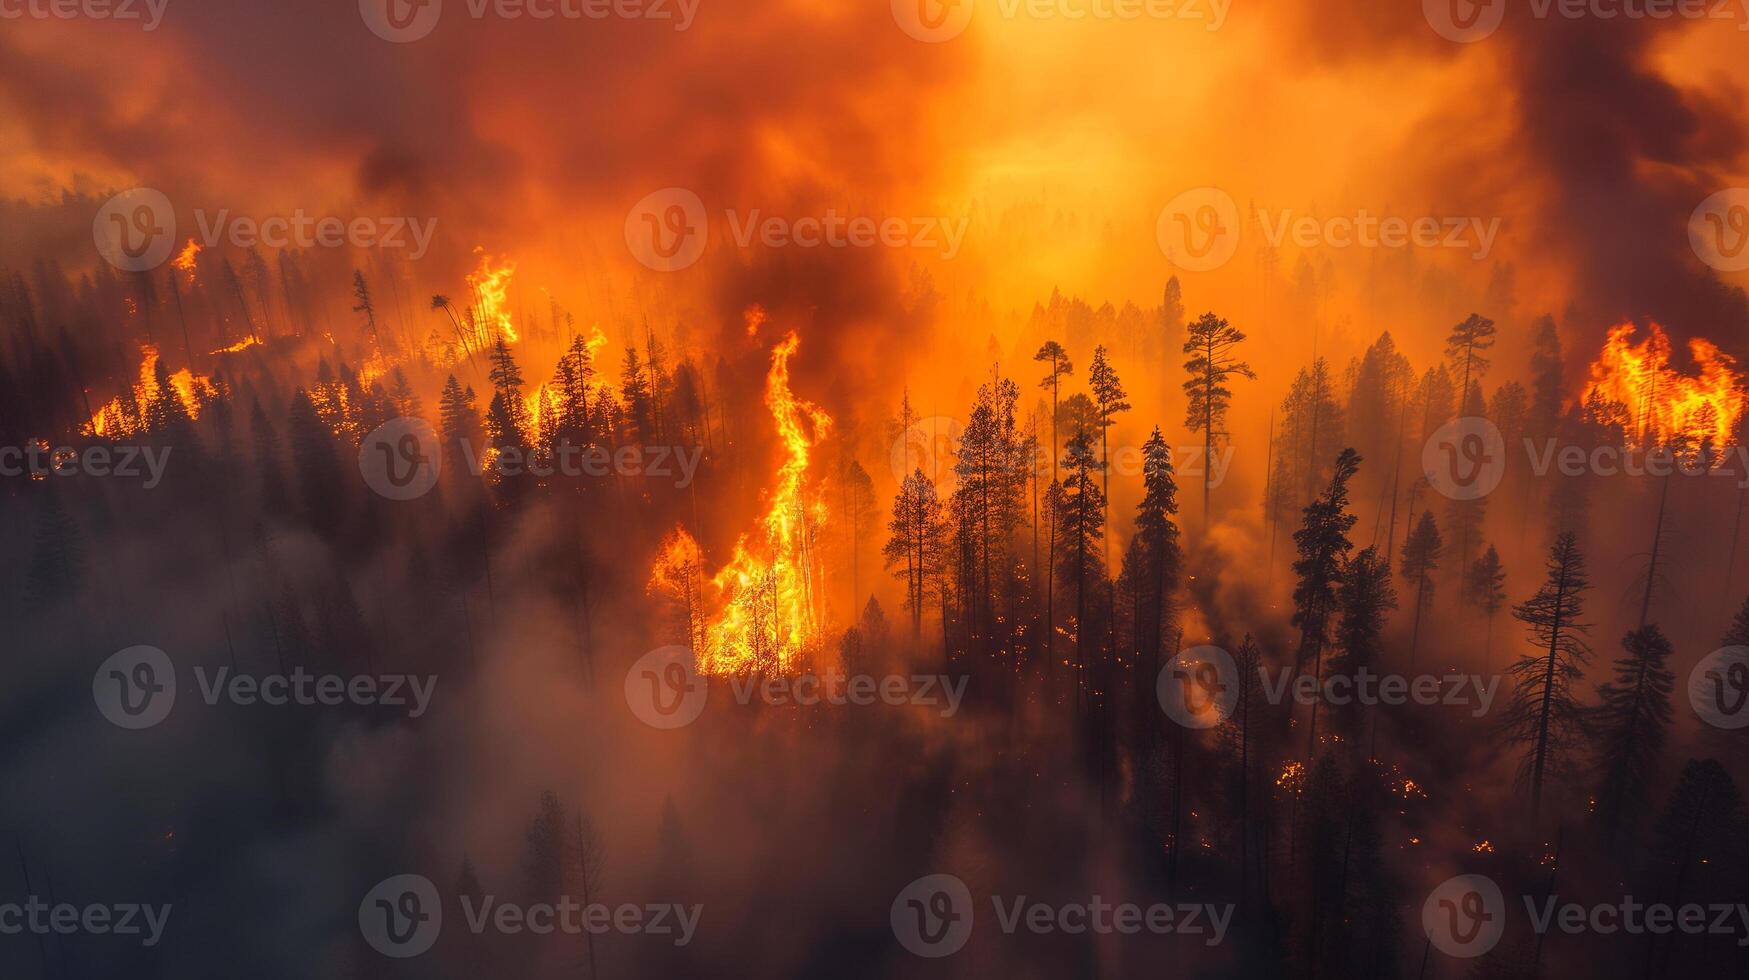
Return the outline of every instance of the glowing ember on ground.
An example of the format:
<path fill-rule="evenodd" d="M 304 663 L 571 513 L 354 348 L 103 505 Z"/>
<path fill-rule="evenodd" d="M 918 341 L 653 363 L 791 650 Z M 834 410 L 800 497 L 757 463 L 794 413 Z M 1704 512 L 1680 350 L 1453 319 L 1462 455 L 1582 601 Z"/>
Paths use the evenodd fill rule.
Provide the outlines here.
<path fill-rule="evenodd" d="M 826 433 L 833 420 L 817 406 L 793 395 L 788 364 L 800 341 L 793 331 L 773 350 L 765 397 L 784 449 L 767 510 L 757 529 L 737 540 L 731 560 L 709 580 L 708 596 L 694 586 L 700 568 L 699 546 L 683 528 L 672 532 L 652 574 L 651 585 L 685 601 L 698 669 L 703 673 L 794 672 L 802 668 L 802 658 L 819 645 L 821 629 L 817 533 L 826 516 L 825 506 L 805 484 L 812 449 Z"/>

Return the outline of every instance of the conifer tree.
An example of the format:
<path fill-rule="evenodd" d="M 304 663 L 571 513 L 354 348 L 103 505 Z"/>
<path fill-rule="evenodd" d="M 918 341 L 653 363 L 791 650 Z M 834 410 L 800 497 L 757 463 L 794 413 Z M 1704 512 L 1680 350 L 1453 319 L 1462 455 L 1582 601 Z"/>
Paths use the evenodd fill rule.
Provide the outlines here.
<path fill-rule="evenodd" d="M 1418 523 L 1406 539 L 1401 558 L 1400 570 L 1405 578 L 1416 590 L 1416 602 L 1409 656 L 1409 667 L 1412 672 L 1418 649 L 1418 641 L 1423 615 L 1432 603 L 1435 587 L 1432 574 L 1439 568 L 1444 552 L 1444 543 L 1431 512 L 1424 512 Z"/>
<path fill-rule="evenodd" d="M 1302 631 L 1296 663 L 1301 671 L 1310 660 L 1314 678 L 1321 680 L 1324 651 L 1330 640 L 1338 605 L 1338 594 L 1352 547 L 1348 534 L 1358 519 L 1347 512 L 1349 483 L 1359 469 L 1360 457 L 1353 449 L 1344 449 L 1338 456 L 1329 486 L 1303 511 L 1303 525 L 1294 535 L 1298 557 L 1293 567 L 1298 579 L 1293 596 L 1295 611 L 1291 623 Z M 1316 751 L 1317 705 L 1314 701 L 1309 732 L 1308 760 Z"/>
<path fill-rule="evenodd" d="M 1521 657 L 1509 670 L 1514 682 L 1513 696 L 1503 720 L 1508 740 L 1527 749 L 1521 772 L 1529 787 L 1532 815 L 1539 814 L 1547 780 L 1570 770 L 1575 743 L 1584 734 L 1586 718 L 1573 688 L 1590 656 L 1585 637 L 1590 627 L 1583 621 L 1584 595 L 1589 586 L 1584 559 L 1571 532 L 1559 534 L 1546 562 L 1547 578 L 1536 594 L 1513 610 L 1539 652 Z"/>
<path fill-rule="evenodd" d="M 1653 769 L 1662 750 L 1672 716 L 1671 695 L 1674 688 L 1674 675 L 1667 666 L 1673 648 L 1656 625 L 1648 625 L 1628 633 L 1622 644 L 1627 655 L 1614 661 L 1615 679 L 1599 688 L 1601 703 L 1593 709 L 1592 728 L 1596 738 L 1598 779 L 1596 814 L 1608 844 L 1613 845 L 1621 832 L 1635 827 L 1643 813 Z"/>
<path fill-rule="evenodd" d="M 1212 485 L 1212 456 L 1216 439 L 1226 434 L 1223 428 L 1233 395 L 1228 385 L 1233 376 L 1255 379 L 1255 373 L 1248 364 L 1233 355 L 1247 336 L 1211 311 L 1204 314 L 1188 327 L 1182 351 L 1191 357 L 1183 365 L 1188 376 L 1182 386 L 1187 396 L 1186 425 L 1192 432 L 1200 432 L 1204 435 L 1203 524 L 1206 532 L 1210 517 L 1210 496 Z"/>
<path fill-rule="evenodd" d="M 1487 670 L 1492 673 L 1491 654 L 1495 615 L 1505 605 L 1506 597 L 1504 586 L 1506 575 L 1496 548 L 1490 545 L 1486 551 L 1472 566 L 1468 574 L 1468 600 L 1484 614 L 1486 618 L 1486 632 L 1484 654 Z"/>

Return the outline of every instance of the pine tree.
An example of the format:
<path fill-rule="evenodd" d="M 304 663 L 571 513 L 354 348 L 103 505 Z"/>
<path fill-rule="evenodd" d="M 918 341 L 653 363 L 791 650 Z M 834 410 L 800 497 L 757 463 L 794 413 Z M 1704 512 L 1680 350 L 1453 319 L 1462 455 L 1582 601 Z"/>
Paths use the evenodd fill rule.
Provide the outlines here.
<path fill-rule="evenodd" d="M 626 413 L 640 441 L 655 441 L 651 389 L 636 347 L 628 345 L 622 362 L 621 375 L 621 391 Z"/>
<path fill-rule="evenodd" d="M 1143 447 L 1143 497 L 1137 508 L 1134 532 L 1124 558 L 1122 583 L 1133 604 L 1133 645 L 1137 655 L 1136 676 L 1151 682 L 1138 684 L 1136 709 L 1144 742 L 1152 739 L 1160 712 L 1153 706 L 1154 694 L 1151 681 L 1159 672 L 1163 656 L 1170 656 L 1166 648 L 1175 616 L 1174 598 L 1179 584 L 1181 560 L 1178 528 L 1174 520 L 1179 508 L 1170 449 L 1157 425 Z"/>
<path fill-rule="evenodd" d="M 920 638 L 927 579 L 940 558 L 941 540 L 944 533 L 943 507 L 934 485 L 918 467 L 902 482 L 894 501 L 888 528 L 890 535 L 882 550 L 887 566 L 906 580 L 906 607 L 911 613 L 914 639 Z"/>
<path fill-rule="evenodd" d="M 380 345 L 381 341 L 378 330 L 374 304 L 362 270 L 355 269 L 353 279 L 353 289 L 355 301 L 352 311 L 363 314 L 365 326 L 372 339 Z"/>
<path fill-rule="evenodd" d="M 1505 605 L 1506 597 L 1504 586 L 1506 575 L 1496 548 L 1490 545 L 1485 552 L 1472 566 L 1468 574 L 1468 600 L 1486 615 L 1485 662 L 1487 671 L 1492 674 L 1491 651 L 1495 615 Z"/>
<path fill-rule="evenodd" d="M 526 844 L 522 865 L 524 894 L 531 903 L 555 904 L 566 895 L 566 867 L 568 863 L 567 828 L 568 819 L 564 808 L 554 792 L 544 791 L 540 798 L 538 812 L 530 824 L 525 836 Z"/>
<path fill-rule="evenodd" d="M 1224 427 L 1232 396 L 1228 383 L 1233 376 L 1255 379 L 1256 375 L 1247 363 L 1236 358 L 1234 352 L 1247 337 L 1211 311 L 1204 314 L 1188 327 L 1182 351 L 1191 357 L 1183 365 L 1188 376 L 1182 386 L 1187 396 L 1186 427 L 1204 435 L 1203 524 L 1206 533 L 1210 518 L 1210 494 L 1212 486 L 1212 454 L 1217 437 L 1226 435 Z"/>
<path fill-rule="evenodd" d="M 28 569 L 27 588 L 30 599 L 45 604 L 73 594 L 84 578 L 85 560 L 82 538 L 57 489 L 50 489 L 44 493 L 39 513 L 33 523 L 34 536 Z"/>
<path fill-rule="evenodd" d="M 1103 550 L 1105 498 L 1095 475 L 1104 468 L 1092 453 L 1090 428 L 1075 429 L 1066 444 L 1061 464 L 1066 471 L 1064 482 L 1053 484 L 1049 495 L 1058 539 L 1059 573 L 1066 585 L 1072 583 L 1074 591 L 1076 667 L 1079 687 L 1084 695 L 1090 658 L 1086 644 L 1091 632 L 1089 624 L 1089 589 L 1104 578 Z"/>
<path fill-rule="evenodd" d="M 323 423 L 308 392 L 300 386 L 294 392 L 288 414 L 288 440 L 304 513 L 318 531 L 332 532 L 337 529 L 344 504 L 341 470 L 330 431 Z"/>
<path fill-rule="evenodd" d="M 447 379 L 440 395 L 439 410 L 440 439 L 444 450 L 446 466 L 454 466 L 477 454 L 481 431 L 481 421 L 472 387 L 464 389 L 452 373 Z"/>
<path fill-rule="evenodd" d="M 1589 587 L 1584 560 L 1572 533 L 1560 533 L 1546 561 L 1547 578 L 1534 597 L 1515 607 L 1514 616 L 1524 624 L 1539 653 L 1522 657 L 1509 670 L 1516 686 L 1503 722 L 1509 741 L 1529 748 L 1521 770 L 1529 786 L 1533 817 L 1540 812 L 1546 781 L 1569 770 L 1574 743 L 1584 734 L 1584 711 L 1572 689 L 1590 655 L 1585 638 L 1590 626 L 1582 621 L 1585 590 Z"/>
<path fill-rule="evenodd" d="M 1419 522 L 1406 539 L 1401 558 L 1400 570 L 1406 580 L 1412 583 L 1416 590 L 1416 604 L 1409 658 L 1409 668 L 1412 673 L 1417 653 L 1419 633 L 1423 615 L 1431 604 L 1435 589 L 1433 574 L 1439 567 L 1444 553 L 1444 543 L 1431 512 L 1424 512 Z"/>
<path fill-rule="evenodd" d="M 1389 557 L 1381 553 L 1377 546 L 1371 546 L 1354 555 L 1345 568 L 1338 592 L 1341 620 L 1336 630 L 1335 641 L 1339 651 L 1332 663 L 1333 673 L 1353 678 L 1363 670 L 1379 673 L 1383 658 L 1382 634 L 1387 615 L 1397 608 L 1397 595 L 1392 583 Z M 1358 745 L 1361 732 L 1361 708 L 1354 705 L 1340 714 L 1352 743 Z"/>
<path fill-rule="evenodd" d="M 1330 640 L 1334 617 L 1338 608 L 1338 593 L 1352 547 L 1348 534 L 1358 519 L 1347 512 L 1349 482 L 1358 470 L 1361 459 L 1353 449 L 1344 449 L 1338 456 L 1330 484 L 1318 498 L 1304 508 L 1303 526 L 1294 535 L 1298 557 L 1293 567 L 1298 579 L 1293 595 L 1295 610 L 1291 623 L 1302 631 L 1296 666 L 1302 671 L 1311 660 L 1314 678 L 1321 682 L 1324 651 Z M 1316 753 L 1317 705 L 1314 701 L 1310 725 L 1308 760 Z"/>
<path fill-rule="evenodd" d="M 1650 853 L 1652 866 L 1647 891 L 1668 907 L 1740 903 L 1745 870 L 1746 824 L 1741 793 L 1727 770 L 1715 759 L 1690 760 L 1685 766 L 1657 824 Z M 1743 953 L 1734 930 L 1722 933 L 1690 937 L 1672 936 L 1661 942 L 1657 934 L 1650 935 L 1642 976 L 1724 976 L 1742 973 Z M 1678 970 L 1671 962 L 1679 941 L 1688 947 Z"/>
<path fill-rule="evenodd" d="M 1058 451 L 1061 444 L 1058 435 L 1060 385 L 1063 378 L 1073 374 L 1073 366 L 1061 344 L 1054 340 L 1048 340 L 1034 353 L 1033 361 L 1048 364 L 1046 375 L 1039 382 L 1039 387 L 1051 391 L 1051 442 L 1045 454 L 1051 459 L 1053 488 L 1058 485 Z M 1045 647 L 1047 664 L 1053 660 L 1056 629 L 1054 611 L 1057 533 L 1055 524 L 1056 510 L 1047 506 L 1047 549 L 1045 594 L 1046 600 L 1046 626 Z"/>
<path fill-rule="evenodd" d="M 1606 844 L 1614 845 L 1621 831 L 1634 829 L 1643 813 L 1653 768 L 1665 743 L 1672 716 L 1671 695 L 1674 688 L 1674 675 L 1666 665 L 1673 648 L 1655 624 L 1629 632 L 1622 643 L 1627 655 L 1614 661 L 1615 679 L 1599 688 L 1601 703 L 1594 708 L 1590 726 L 1596 735 L 1598 780 L 1596 816 L 1604 830 Z"/>
<path fill-rule="evenodd" d="M 1109 430 L 1115 423 L 1115 417 L 1118 413 L 1129 410 L 1131 406 L 1125 399 L 1127 395 L 1117 374 L 1108 361 L 1106 348 L 1101 344 L 1095 348 L 1092 362 L 1089 368 L 1089 384 L 1097 410 L 1101 444 L 1101 464 L 1106 476 L 1102 488 L 1109 506 L 1109 455 L 1108 450 Z M 1106 517 L 1109 522 L 1109 510 Z"/>

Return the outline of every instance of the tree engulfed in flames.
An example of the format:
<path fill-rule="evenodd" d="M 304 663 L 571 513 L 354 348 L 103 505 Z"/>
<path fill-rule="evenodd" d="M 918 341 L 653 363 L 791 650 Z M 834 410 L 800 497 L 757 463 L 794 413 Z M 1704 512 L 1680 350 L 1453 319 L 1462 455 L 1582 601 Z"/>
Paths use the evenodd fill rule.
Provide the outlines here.
<path fill-rule="evenodd" d="M 651 587 L 679 598 L 686 608 L 690 641 L 699 671 L 706 674 L 791 673 L 803 669 L 805 656 L 818 648 L 821 632 L 819 571 L 816 538 L 827 512 L 817 493 L 810 496 L 806 478 L 812 449 L 831 427 L 832 419 L 818 406 L 796 397 L 791 390 L 789 363 L 799 344 L 799 337 L 792 331 L 774 348 L 764 399 L 772 414 L 784 452 L 766 513 L 755 531 L 738 539 L 730 562 L 701 586 L 701 557 L 698 543 L 681 527 L 670 534 L 652 572 Z"/>
<path fill-rule="evenodd" d="M 516 264 L 509 260 L 494 268 L 490 256 L 482 252 L 479 267 L 465 278 L 478 299 L 477 310 L 478 327 L 486 332 L 485 343 L 489 344 L 500 335 L 509 343 L 517 343 L 521 338 L 514 328 L 508 308 L 508 286 L 516 270 Z"/>
<path fill-rule="evenodd" d="M 1612 329 L 1602 350 L 1591 366 L 1584 401 L 1620 406 L 1627 420 L 1627 435 L 1640 447 L 1684 446 L 1692 451 L 1705 443 L 1719 449 L 1733 444 L 1745 401 L 1742 377 L 1732 358 L 1709 341 L 1697 338 L 1689 341 L 1689 351 L 1697 372 L 1690 376 L 1670 367 L 1671 343 L 1659 324 L 1652 323 L 1647 338 L 1634 344 L 1635 326 L 1626 323 Z"/>
<path fill-rule="evenodd" d="M 157 399 L 159 386 L 157 375 L 159 353 L 156 347 L 143 344 L 138 379 L 131 389 L 96 410 L 85 428 L 86 434 L 111 439 L 137 436 L 148 429 L 148 407 Z M 198 417 L 205 396 L 212 392 L 212 383 L 185 368 L 166 375 L 169 385 L 191 418 Z"/>

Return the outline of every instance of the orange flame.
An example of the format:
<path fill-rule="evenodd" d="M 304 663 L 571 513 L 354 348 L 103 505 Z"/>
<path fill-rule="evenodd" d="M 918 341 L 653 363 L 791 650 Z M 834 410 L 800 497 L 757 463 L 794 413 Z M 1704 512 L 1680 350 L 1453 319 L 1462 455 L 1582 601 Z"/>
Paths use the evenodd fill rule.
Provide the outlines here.
<path fill-rule="evenodd" d="M 194 282 L 197 255 L 204 249 L 192 237 L 171 263 L 176 270 L 188 273 L 190 284 Z"/>
<path fill-rule="evenodd" d="M 1633 344 L 1634 325 L 1625 323 L 1612 329 L 1602 351 L 1590 367 L 1590 378 L 1583 397 L 1619 406 L 1628 421 L 1628 436 L 1636 446 L 1651 447 L 1682 444 L 1692 448 L 1707 442 L 1717 449 L 1731 445 L 1746 400 L 1742 376 L 1735 368 L 1735 360 L 1706 339 L 1690 339 L 1688 348 L 1697 373 L 1684 374 L 1670 366 L 1670 341 L 1660 326 L 1653 322 L 1645 340 Z"/>
<path fill-rule="evenodd" d="M 137 435 L 145 430 L 144 412 L 156 395 L 156 368 L 159 358 L 159 351 L 151 345 L 143 345 L 138 378 L 131 391 L 131 405 L 125 404 L 123 396 L 118 396 L 97 410 L 85 427 L 86 434 L 107 438 L 121 438 Z M 210 380 L 195 375 L 185 368 L 168 376 L 171 386 L 191 417 L 198 417 L 200 406 L 199 394 L 211 388 Z"/>
<path fill-rule="evenodd" d="M 491 256 L 481 252 L 480 266 L 466 277 L 466 281 L 478 298 L 478 317 L 485 328 L 502 336 L 509 343 L 516 343 L 521 339 L 513 325 L 507 302 L 507 295 L 509 284 L 516 270 L 515 262 L 507 260 L 494 268 Z"/>
<path fill-rule="evenodd" d="M 709 675 L 799 671 L 804 657 L 818 647 L 822 628 L 819 606 L 819 572 L 815 538 L 827 514 L 822 501 L 807 494 L 806 479 L 812 449 L 831 427 L 832 419 L 818 406 L 796 397 L 791 390 L 789 362 L 799 345 L 799 337 L 792 331 L 774 349 L 767 379 L 766 400 L 785 451 L 765 515 L 755 531 L 738 539 L 731 560 L 708 581 L 715 612 L 700 608 L 707 603 L 692 585 L 700 564 L 698 545 L 683 528 L 672 533 L 652 573 L 651 587 L 685 598 L 698 670 Z"/>

